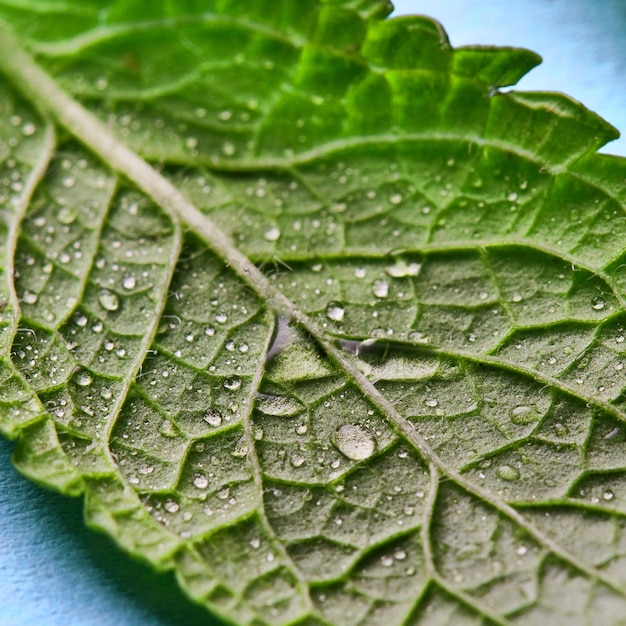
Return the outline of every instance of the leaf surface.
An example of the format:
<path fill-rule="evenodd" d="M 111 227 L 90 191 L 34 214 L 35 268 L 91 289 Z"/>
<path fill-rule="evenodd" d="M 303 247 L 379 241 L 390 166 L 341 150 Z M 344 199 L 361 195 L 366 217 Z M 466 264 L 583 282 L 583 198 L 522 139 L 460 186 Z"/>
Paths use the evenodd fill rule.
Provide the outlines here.
<path fill-rule="evenodd" d="M 391 7 L 377 0 L 320 2 L 154 2 L 149 16 L 131 1 L 66 3 L 1 1 L 0 14 L 24 40 L 21 45 L 5 26 L 0 33 L 0 68 L 9 78 L 0 91 L 3 236 L 1 430 L 18 441 L 14 463 L 32 479 L 72 495 L 84 494 L 87 523 L 110 534 L 125 550 L 161 569 L 173 569 L 189 597 L 238 624 L 619 624 L 626 602 L 624 448 L 624 160 L 594 152 L 617 132 L 579 104 L 557 94 L 501 92 L 538 62 L 536 55 L 520 49 L 451 48 L 439 25 L 423 17 L 383 19 Z"/>

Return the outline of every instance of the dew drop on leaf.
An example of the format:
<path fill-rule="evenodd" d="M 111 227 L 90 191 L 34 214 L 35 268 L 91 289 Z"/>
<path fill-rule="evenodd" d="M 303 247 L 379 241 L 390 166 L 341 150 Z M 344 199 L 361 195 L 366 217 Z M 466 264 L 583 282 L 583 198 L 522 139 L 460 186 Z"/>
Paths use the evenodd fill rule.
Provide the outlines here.
<path fill-rule="evenodd" d="M 93 382 L 93 378 L 89 372 L 80 368 L 74 375 L 73 379 L 76 384 L 80 386 L 85 387 L 89 386 Z"/>
<path fill-rule="evenodd" d="M 180 508 L 179 504 L 173 500 L 169 500 L 165 503 L 164 507 L 166 511 L 173 514 L 178 512 Z"/>
<path fill-rule="evenodd" d="M 333 301 L 327 304 L 326 311 L 326 317 L 332 321 L 341 322 L 344 318 L 345 310 L 343 306 L 340 302 Z"/>
<path fill-rule="evenodd" d="M 210 426 L 217 427 L 221 425 L 222 421 L 222 415 L 218 412 L 213 409 L 208 409 L 205 413 L 203 418 L 205 422 L 207 422 Z"/>
<path fill-rule="evenodd" d="M 408 262 L 399 258 L 394 264 L 385 268 L 386 273 L 390 276 L 396 278 L 411 276 L 416 276 L 419 274 L 421 267 L 421 263 L 412 262 Z"/>
<path fill-rule="evenodd" d="M 382 279 L 378 279 L 373 282 L 372 287 L 372 291 L 375 296 L 379 298 L 384 298 L 388 296 L 389 292 L 389 284 L 386 280 Z"/>
<path fill-rule="evenodd" d="M 236 377 L 234 377 L 227 379 L 224 383 L 224 387 L 229 390 L 236 390 L 240 388 L 242 384 L 242 382 L 240 378 Z"/>
<path fill-rule="evenodd" d="M 193 481 L 194 486 L 198 488 L 199 489 L 205 489 L 207 488 L 209 483 L 207 478 L 203 475 L 198 474 L 200 475 L 196 475 Z"/>
<path fill-rule="evenodd" d="M 605 301 L 599 296 L 594 296 L 596 297 L 592 298 L 591 305 L 593 310 L 599 311 L 604 309 L 606 305 Z"/>
<path fill-rule="evenodd" d="M 376 449 L 376 441 L 370 432 L 359 425 L 346 424 L 341 426 L 335 431 L 332 442 L 343 455 L 352 460 L 358 461 L 370 458 L 374 453 Z"/>
<path fill-rule="evenodd" d="M 102 289 L 98 295 L 98 301 L 101 307 L 106 310 L 111 312 L 119 310 L 119 300 L 118 296 L 114 293 L 107 289 Z"/>
<path fill-rule="evenodd" d="M 507 481 L 515 481 L 520 478 L 520 474 L 519 470 L 515 468 L 508 465 L 500 465 L 496 471 L 496 475 L 501 479 Z"/>
<path fill-rule="evenodd" d="M 281 232 L 277 227 L 273 227 L 265 231 L 263 236 L 265 240 L 270 241 L 276 241 L 280 238 Z"/>

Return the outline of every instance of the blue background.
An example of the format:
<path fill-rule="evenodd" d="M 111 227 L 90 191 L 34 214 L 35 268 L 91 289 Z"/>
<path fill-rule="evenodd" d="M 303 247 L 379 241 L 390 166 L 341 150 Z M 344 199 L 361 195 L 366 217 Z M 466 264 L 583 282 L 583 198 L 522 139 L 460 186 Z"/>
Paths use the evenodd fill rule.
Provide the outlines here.
<path fill-rule="evenodd" d="M 124 555 L 105 537 L 86 529 L 82 521 L 81 503 L 46 491 L 28 482 L 15 472 L 9 461 L 12 444 L 0 439 L 0 626 L 214 626 L 220 623 L 185 599 L 170 576 L 158 575 Z M 618 128 L 626 131 L 626 2 L 622 0 L 396 0 L 397 13 L 419 13 L 429 15 L 443 23 L 454 46 L 470 44 L 516 45 L 532 49 L 543 55 L 544 63 L 521 81 L 520 88 L 527 90 L 553 90 L 566 92 L 600 114 Z M 626 139 L 607 144 L 605 152 L 626 155 Z"/>

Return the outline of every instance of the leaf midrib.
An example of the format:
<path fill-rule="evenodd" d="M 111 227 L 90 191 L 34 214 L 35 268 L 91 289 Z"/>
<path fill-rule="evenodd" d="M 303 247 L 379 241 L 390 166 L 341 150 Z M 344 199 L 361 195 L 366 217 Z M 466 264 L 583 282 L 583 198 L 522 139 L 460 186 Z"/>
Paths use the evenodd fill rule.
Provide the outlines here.
<path fill-rule="evenodd" d="M 430 468 L 435 468 L 463 489 L 489 505 L 514 522 L 540 544 L 567 563 L 591 578 L 602 582 L 621 596 L 626 597 L 626 592 L 618 582 L 592 566 L 585 563 L 530 523 L 513 507 L 447 465 L 433 450 L 410 422 L 404 418 L 345 353 L 328 340 L 315 322 L 302 312 L 281 292 L 262 273 L 213 222 L 185 198 L 183 194 L 142 159 L 114 137 L 106 126 L 63 91 L 23 48 L 13 33 L 0 23 L 0 69 L 40 112 L 44 118 L 52 117 L 111 168 L 126 177 L 150 197 L 176 222 L 181 219 L 192 230 L 242 279 L 250 286 L 276 315 L 287 316 L 307 330 L 336 365 L 355 382 L 367 400 L 379 409 L 395 431 L 402 435 L 415 449 Z M 509 624 L 505 618 L 500 617 L 496 620 L 502 624 Z M 466 598 L 479 610 L 476 599 Z M 446 588 L 456 591 L 446 580 Z"/>

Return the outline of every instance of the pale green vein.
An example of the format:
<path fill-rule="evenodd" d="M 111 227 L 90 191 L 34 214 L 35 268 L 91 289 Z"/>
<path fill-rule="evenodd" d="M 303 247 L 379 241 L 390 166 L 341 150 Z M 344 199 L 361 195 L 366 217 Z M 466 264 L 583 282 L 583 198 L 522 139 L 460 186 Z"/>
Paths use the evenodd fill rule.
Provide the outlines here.
<path fill-rule="evenodd" d="M 262 354 L 259 358 L 248 396 L 242 421 L 243 422 L 247 452 L 247 459 L 252 469 L 253 477 L 258 496 L 258 502 L 257 511 L 264 529 L 285 563 L 288 563 L 298 582 L 307 607 L 312 612 L 316 612 L 310 596 L 310 589 L 307 581 L 300 569 L 291 557 L 283 544 L 279 539 L 267 516 L 263 497 L 264 491 L 262 470 L 256 450 L 251 416 L 254 400 L 260 386 L 264 372 L 264 367 L 274 331 L 274 316 L 268 316 L 268 328 Z"/>

